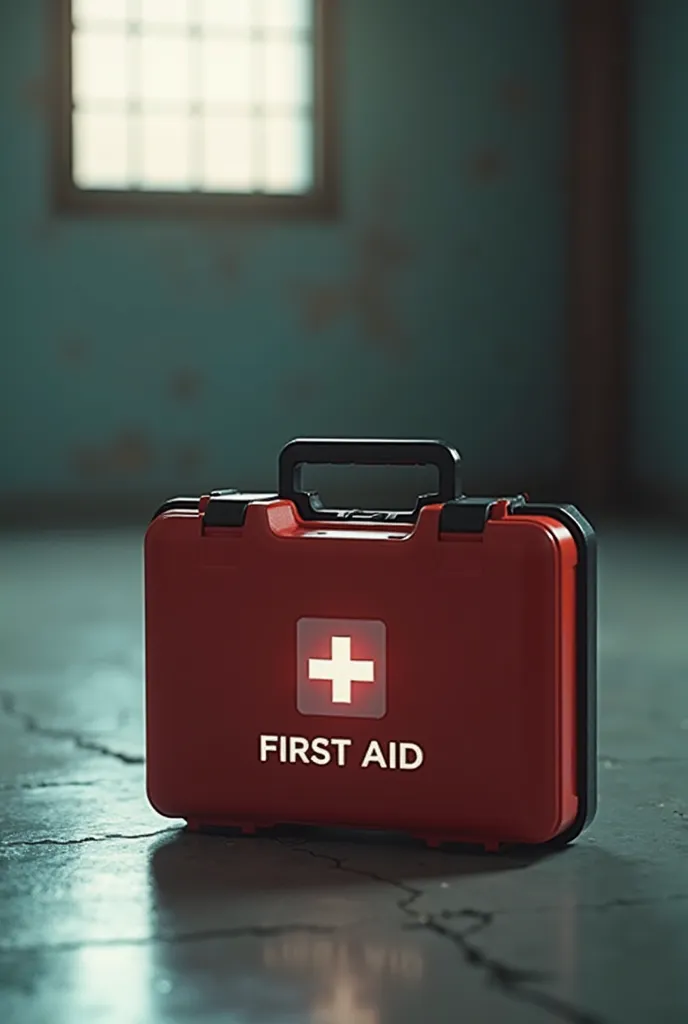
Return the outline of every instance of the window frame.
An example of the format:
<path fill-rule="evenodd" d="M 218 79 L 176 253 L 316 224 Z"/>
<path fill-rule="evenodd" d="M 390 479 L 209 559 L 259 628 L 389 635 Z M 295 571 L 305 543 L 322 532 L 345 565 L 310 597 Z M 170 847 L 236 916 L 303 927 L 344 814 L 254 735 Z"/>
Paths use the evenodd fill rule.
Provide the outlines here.
<path fill-rule="evenodd" d="M 139 190 L 80 189 L 73 180 L 72 19 L 72 0 L 53 0 L 54 21 L 50 33 L 52 57 L 52 185 L 53 207 L 57 212 L 84 215 L 182 218 L 227 216 L 252 219 L 330 219 L 337 215 L 339 206 L 338 155 L 336 120 L 335 86 L 338 72 L 336 51 L 338 0 L 314 0 L 314 107 L 313 111 L 314 179 L 312 189 L 302 194 L 225 193 Z"/>

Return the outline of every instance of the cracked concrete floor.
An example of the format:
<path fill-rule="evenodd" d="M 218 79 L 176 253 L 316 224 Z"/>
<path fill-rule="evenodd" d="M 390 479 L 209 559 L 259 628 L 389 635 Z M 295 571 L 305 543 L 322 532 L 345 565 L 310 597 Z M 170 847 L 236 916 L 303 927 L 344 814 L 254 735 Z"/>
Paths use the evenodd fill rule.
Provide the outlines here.
<path fill-rule="evenodd" d="M 0 544 L 0 1021 L 9 1022 L 225 1022 L 235 1024 L 455 1024 L 460 1020 L 509 1024 L 682 1022 L 688 1015 L 688 540 L 613 530 L 601 535 L 601 805 L 595 827 L 566 852 L 537 860 L 441 853 L 386 838 L 293 833 L 274 839 L 242 839 L 187 835 L 147 807 L 143 787 L 140 537 L 131 533 L 5 536 Z"/>

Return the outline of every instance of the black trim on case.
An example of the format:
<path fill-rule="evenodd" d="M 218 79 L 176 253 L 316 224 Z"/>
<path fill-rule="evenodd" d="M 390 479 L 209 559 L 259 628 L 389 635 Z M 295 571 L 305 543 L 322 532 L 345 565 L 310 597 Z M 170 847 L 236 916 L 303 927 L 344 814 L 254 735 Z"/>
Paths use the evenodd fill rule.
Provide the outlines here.
<path fill-rule="evenodd" d="M 277 493 L 242 493 L 234 491 L 232 492 L 213 492 L 205 509 L 203 520 L 204 527 L 239 527 L 243 526 L 248 505 L 255 501 L 271 501 L 278 498 Z"/>
<path fill-rule="evenodd" d="M 199 497 L 178 497 L 168 500 L 160 506 L 151 518 L 151 521 L 165 512 L 186 510 L 191 511 L 198 511 L 200 501 Z M 219 490 L 211 492 L 211 497 L 223 495 L 239 494 L 236 490 L 229 489 L 227 490 Z"/>
<path fill-rule="evenodd" d="M 183 497 L 177 497 L 166 501 L 159 507 L 151 518 L 152 521 L 164 513 L 171 511 L 182 510 L 198 511 L 199 503 L 199 498 Z"/>
<path fill-rule="evenodd" d="M 498 501 L 506 499 L 509 503 L 509 510 L 512 511 L 525 500 L 523 496 L 507 499 L 472 497 L 463 497 L 445 504 L 440 514 L 439 533 L 482 533 L 488 520 L 491 508 Z"/>
<path fill-rule="evenodd" d="M 544 516 L 558 520 L 570 531 L 576 542 L 578 557 L 576 572 L 576 608 L 577 702 L 576 713 L 577 735 L 577 784 L 579 807 L 577 817 L 566 830 L 544 845 L 558 847 L 570 843 L 593 821 L 597 807 L 597 542 L 594 528 L 574 506 L 566 505 L 527 503 L 512 510 L 514 514 Z"/>

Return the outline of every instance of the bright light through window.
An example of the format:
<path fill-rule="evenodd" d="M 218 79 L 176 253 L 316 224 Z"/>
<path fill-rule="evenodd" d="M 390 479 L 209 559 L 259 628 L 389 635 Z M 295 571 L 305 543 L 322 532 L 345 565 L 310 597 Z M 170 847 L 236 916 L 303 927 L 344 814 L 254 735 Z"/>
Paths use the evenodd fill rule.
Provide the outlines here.
<path fill-rule="evenodd" d="M 72 173 L 75 186 L 83 190 L 225 193 L 304 194 L 314 186 L 314 0 L 72 0 Z"/>

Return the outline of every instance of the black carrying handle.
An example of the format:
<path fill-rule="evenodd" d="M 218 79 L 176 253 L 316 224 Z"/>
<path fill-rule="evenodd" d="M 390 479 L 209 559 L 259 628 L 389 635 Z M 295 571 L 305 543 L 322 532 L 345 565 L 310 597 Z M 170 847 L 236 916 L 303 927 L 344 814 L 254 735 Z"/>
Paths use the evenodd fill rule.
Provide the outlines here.
<path fill-rule="evenodd" d="M 325 439 L 293 439 L 283 447 L 279 457 L 279 497 L 294 502 L 302 519 L 327 519 L 338 518 L 392 520 L 399 522 L 414 522 L 423 505 L 451 501 L 461 496 L 460 455 L 456 450 L 437 440 Z M 439 484 L 437 492 L 419 496 L 415 509 L 410 512 L 365 512 L 361 510 L 332 510 L 324 508 L 317 492 L 305 492 L 302 483 L 302 469 L 305 464 L 388 466 L 409 466 L 432 465 L 438 470 Z"/>

